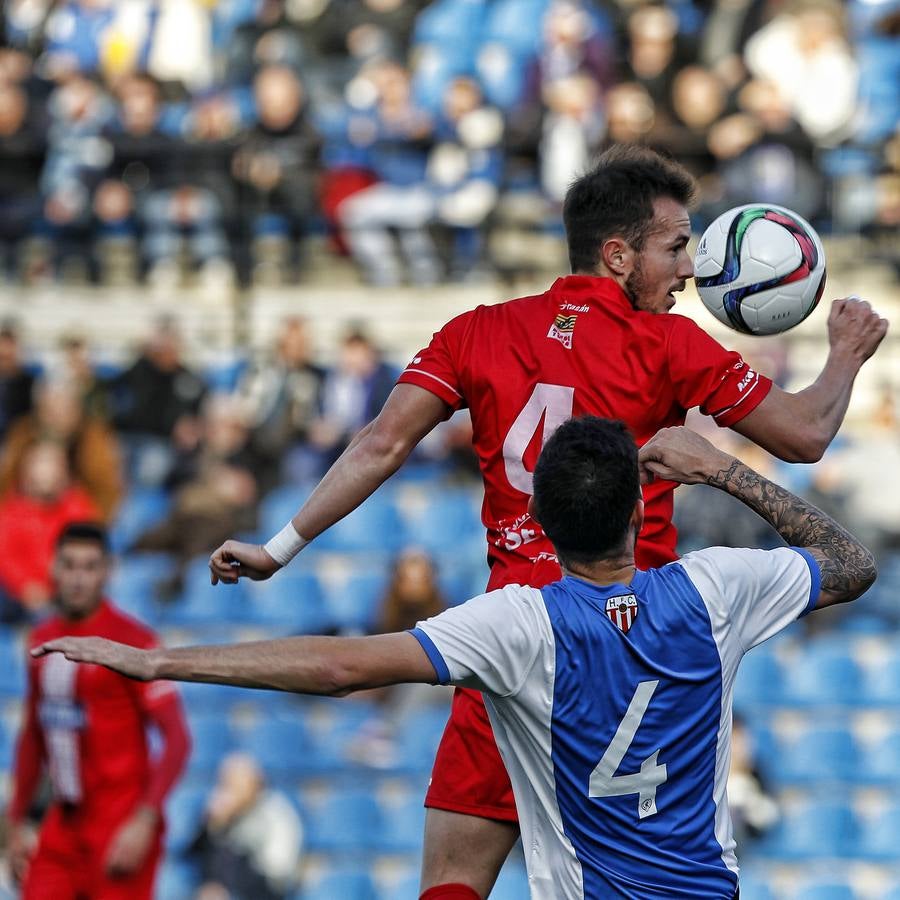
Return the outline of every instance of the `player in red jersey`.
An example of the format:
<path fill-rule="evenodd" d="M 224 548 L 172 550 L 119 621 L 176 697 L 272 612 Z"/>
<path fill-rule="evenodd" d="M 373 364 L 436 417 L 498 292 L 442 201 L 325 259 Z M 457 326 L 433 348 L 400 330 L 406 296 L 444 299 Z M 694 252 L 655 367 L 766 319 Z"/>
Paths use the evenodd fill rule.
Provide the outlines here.
<path fill-rule="evenodd" d="M 379 416 L 358 434 L 291 522 L 264 547 L 228 541 L 210 557 L 213 581 L 269 577 L 313 538 L 358 506 L 400 466 L 421 438 L 456 409 L 469 406 L 485 490 L 483 520 L 489 536 L 490 589 L 514 582 L 540 587 L 560 576 L 551 546 L 527 512 L 533 466 L 543 441 L 567 417 L 588 413 L 625 420 L 640 445 L 661 427 L 682 424 L 687 410 L 695 406 L 787 461 L 814 461 L 821 456 L 842 423 L 857 372 L 882 341 L 888 325 L 863 300 L 835 300 L 827 323 L 831 351 L 820 377 L 802 392 L 786 393 L 711 338 L 690 319 L 668 314 L 693 271 L 686 247 L 691 234 L 688 208 L 695 187 L 682 168 L 647 150 L 619 146 L 604 154 L 593 170 L 572 184 L 563 210 L 573 276 L 558 279 L 547 293 L 470 311 L 449 322 L 409 364 Z M 479 695 L 458 690 L 436 761 L 428 797 L 422 886 L 427 899 L 486 897 L 517 834 L 513 796 Z M 671 523 L 674 484 L 658 482 L 645 490 L 645 525 L 636 548 L 639 567 L 656 566 L 675 558 L 675 531 Z"/>
<path fill-rule="evenodd" d="M 29 656 L 29 688 L 15 762 L 13 796 L 9 809 L 11 865 L 15 879 L 22 881 L 22 900 L 73 900 L 84 896 L 96 900 L 137 900 L 152 897 L 154 876 L 162 847 L 164 799 L 182 771 L 191 747 L 179 697 L 171 683 L 139 684 L 102 667 L 67 665 Z M 157 637 L 146 627 L 118 610 L 103 596 L 110 566 L 107 535 L 100 525 L 77 522 L 65 528 L 58 539 L 53 571 L 59 599 L 60 614 L 36 628 L 29 639 L 31 648 L 61 636 L 104 636 L 141 648 L 157 647 Z M 25 820 L 45 765 L 49 773 L 54 797 L 41 826 L 36 851 Z M 149 726 L 159 731 L 164 745 L 157 758 L 150 758 L 146 733 Z"/>

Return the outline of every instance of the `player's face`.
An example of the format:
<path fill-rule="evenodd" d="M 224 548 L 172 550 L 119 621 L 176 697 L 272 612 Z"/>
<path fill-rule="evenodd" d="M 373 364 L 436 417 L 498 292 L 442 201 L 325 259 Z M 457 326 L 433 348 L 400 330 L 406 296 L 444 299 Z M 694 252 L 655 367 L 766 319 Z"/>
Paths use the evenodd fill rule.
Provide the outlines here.
<path fill-rule="evenodd" d="M 87 542 L 70 542 L 65 544 L 58 550 L 55 558 L 53 571 L 60 605 L 65 615 L 72 618 L 82 618 L 90 614 L 97 606 L 102 598 L 109 571 L 109 561 L 102 548 L 95 544 Z"/>
<path fill-rule="evenodd" d="M 658 198 L 654 203 L 654 217 L 649 226 L 642 249 L 635 255 L 632 270 L 626 278 L 625 289 L 636 308 L 653 313 L 667 313 L 675 304 L 675 293 L 684 289 L 686 281 L 693 276 L 692 261 L 686 249 L 691 234 L 689 216 L 686 208 L 671 198 Z"/>

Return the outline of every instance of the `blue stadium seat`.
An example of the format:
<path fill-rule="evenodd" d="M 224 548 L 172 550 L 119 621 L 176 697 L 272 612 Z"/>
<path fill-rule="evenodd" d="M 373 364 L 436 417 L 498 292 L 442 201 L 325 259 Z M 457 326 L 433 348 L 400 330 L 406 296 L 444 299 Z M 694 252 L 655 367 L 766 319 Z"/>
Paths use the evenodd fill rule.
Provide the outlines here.
<path fill-rule="evenodd" d="M 156 878 L 155 893 L 156 900 L 192 900 L 200 881 L 200 876 L 195 866 L 186 862 L 165 857 Z"/>
<path fill-rule="evenodd" d="M 159 523 L 168 513 L 171 503 L 169 495 L 161 489 L 137 487 L 133 487 L 123 500 L 117 512 L 115 520 L 110 530 L 110 540 L 114 551 L 121 552 L 129 548 L 143 532 L 152 526 Z"/>
<path fill-rule="evenodd" d="M 419 896 L 420 874 L 418 865 L 395 877 L 390 878 L 377 885 L 378 891 L 378 900 L 416 900 Z"/>
<path fill-rule="evenodd" d="M 398 550 L 404 545 L 405 539 L 402 521 L 393 503 L 391 490 L 380 490 L 375 493 L 358 508 L 327 530 L 316 539 L 317 549 L 341 552 L 376 551 L 391 552 Z"/>
<path fill-rule="evenodd" d="M 829 881 L 809 884 L 799 890 L 795 896 L 795 900 L 856 900 L 857 895 L 848 883 L 841 881 Z"/>
<path fill-rule="evenodd" d="M 0 770 L 10 771 L 14 755 L 15 743 L 15 739 L 12 734 L 7 731 L 2 722 L 0 722 Z"/>
<path fill-rule="evenodd" d="M 890 706 L 900 708 L 900 646 L 898 646 L 894 655 L 879 665 L 867 667 L 862 693 L 861 701 L 874 706 Z"/>
<path fill-rule="evenodd" d="M 161 612 L 156 589 L 157 582 L 164 579 L 171 570 L 172 558 L 166 554 L 157 554 L 131 554 L 119 557 L 113 569 L 108 592 L 114 603 L 124 611 L 146 624 L 155 627 L 160 620 Z"/>
<path fill-rule="evenodd" d="M 171 854 L 180 855 L 185 851 L 196 836 L 200 827 L 207 795 L 207 789 L 183 784 L 176 787 L 169 797 L 166 804 L 166 819 L 167 827 L 165 841 L 167 851 Z"/>
<path fill-rule="evenodd" d="M 447 553 L 449 536 L 455 550 L 459 544 L 470 540 L 482 550 L 484 542 L 484 529 L 480 515 L 480 499 L 470 491 L 446 489 L 429 493 L 426 504 L 406 521 L 408 542 L 436 554 Z"/>
<path fill-rule="evenodd" d="M 204 372 L 204 380 L 209 388 L 214 391 L 231 392 L 235 389 L 240 378 L 247 366 L 247 361 L 241 358 L 227 360 L 208 366 Z"/>
<path fill-rule="evenodd" d="M 397 736 L 399 765 L 411 771 L 429 770 L 433 765 L 435 753 L 448 719 L 449 709 L 443 705 L 417 710 L 402 723 Z"/>
<path fill-rule="evenodd" d="M 24 652 L 13 643 L 10 646 L 10 654 L 4 658 L 4 663 L 0 669 L 0 696 L 24 697 L 26 691 L 27 679 L 26 662 Z"/>
<path fill-rule="evenodd" d="M 895 804 L 875 816 L 864 819 L 860 827 L 855 854 L 860 859 L 876 863 L 900 863 L 900 804 Z"/>
<path fill-rule="evenodd" d="M 291 633 L 322 633 L 331 625 L 331 616 L 318 581 L 314 573 L 300 569 L 290 568 L 276 578 L 247 584 L 249 600 L 241 609 L 239 614 L 244 622 L 270 626 Z"/>
<path fill-rule="evenodd" d="M 775 896 L 768 882 L 760 872 L 749 869 L 742 865 L 740 872 L 740 900 L 775 900 Z"/>
<path fill-rule="evenodd" d="M 458 52 L 471 54 L 474 50 L 473 43 L 481 31 L 483 12 L 485 5 L 481 0 L 437 0 L 425 7 L 416 18 L 413 37 L 413 45 L 424 44 L 447 47 L 456 47 Z"/>
<path fill-rule="evenodd" d="M 518 57 L 527 58 L 537 53 L 543 37 L 542 29 L 539 24 L 542 20 L 548 5 L 547 0 L 499 0 L 489 5 L 487 16 L 481 34 L 482 44 L 493 42 L 508 48 L 511 53 Z M 536 27 L 522 28 L 522 22 L 529 22 Z"/>
<path fill-rule="evenodd" d="M 854 813 L 848 805 L 829 801 L 812 801 L 789 813 L 762 840 L 756 847 L 760 856 L 787 861 L 795 861 L 826 858 L 839 858 L 852 856 L 856 845 L 857 825 Z"/>
<path fill-rule="evenodd" d="M 383 800 L 380 804 L 380 827 L 377 839 L 377 851 L 384 853 L 420 853 L 423 844 L 425 817 L 425 810 L 422 794 L 416 794 L 400 798 Z"/>
<path fill-rule="evenodd" d="M 861 763 L 858 767 L 858 780 L 865 783 L 881 784 L 890 787 L 896 786 L 900 777 L 900 729 L 895 729 L 867 747 L 863 753 Z"/>
<path fill-rule="evenodd" d="M 768 706 L 782 702 L 783 686 L 783 676 L 779 662 L 768 646 L 764 644 L 748 652 L 741 662 L 735 682 L 734 691 L 734 708 L 740 713 L 757 706 Z"/>
<path fill-rule="evenodd" d="M 303 722 L 296 718 L 263 718 L 237 738 L 240 748 L 251 754 L 258 762 L 264 771 L 276 777 L 287 775 L 296 775 L 304 773 L 308 767 L 307 758 L 310 752 L 311 741 Z"/>
<path fill-rule="evenodd" d="M 326 601 L 331 621 L 339 628 L 346 631 L 368 631 L 377 619 L 378 611 L 388 583 L 388 575 L 386 571 L 370 571 L 351 575 L 341 586 L 328 586 L 326 593 Z"/>
<path fill-rule="evenodd" d="M 520 900 L 528 897 L 530 893 L 528 880 L 525 868 L 521 864 L 507 863 L 503 868 L 490 895 L 491 900 Z"/>
<path fill-rule="evenodd" d="M 862 677 L 860 669 L 848 649 L 829 641 L 809 644 L 800 658 L 795 661 L 787 668 L 783 703 L 814 706 L 829 705 L 859 705 L 862 697 Z"/>
<path fill-rule="evenodd" d="M 189 715 L 189 725 L 193 746 L 189 764 L 189 771 L 202 777 L 212 778 L 224 755 L 234 749 L 235 741 L 227 720 L 221 715 L 202 714 L 204 715 Z"/>
<path fill-rule="evenodd" d="M 235 584 L 227 584 L 211 585 L 207 557 L 199 557 L 190 563 L 185 573 L 184 589 L 180 599 L 167 605 L 161 612 L 162 621 L 166 623 L 195 624 L 232 622 L 240 619 L 243 609 L 247 603 L 246 584 L 243 580 Z"/>
<path fill-rule="evenodd" d="M 377 802 L 371 793 L 361 790 L 350 789 L 337 791 L 329 796 L 320 804 L 304 807 L 304 821 L 307 826 L 307 843 L 310 850 L 328 852 L 358 852 L 370 850 L 378 838 L 380 817 Z"/>
<path fill-rule="evenodd" d="M 179 690 L 186 707 L 190 713 L 202 715 L 215 713 L 221 716 L 225 714 L 230 707 L 237 703 L 245 703 L 254 696 L 244 689 L 223 685 L 194 682 L 186 682 L 179 685 Z M 188 644 L 219 643 L 225 640 L 194 640 L 182 642 Z"/>
<path fill-rule="evenodd" d="M 298 899 L 307 900 L 350 900 L 378 900 L 375 886 L 369 873 L 361 869 L 352 869 L 326 872 L 320 877 L 305 885 L 303 891 L 298 894 Z"/>
<path fill-rule="evenodd" d="M 779 762 L 773 773 L 780 782 L 792 784 L 812 784 L 827 782 L 855 780 L 860 761 L 860 751 L 851 732 L 844 727 L 813 727 L 789 744 L 781 753 Z"/>
<path fill-rule="evenodd" d="M 264 497 L 260 504 L 258 519 L 260 530 L 265 540 L 278 533 L 296 513 L 311 492 L 312 488 L 302 488 L 295 485 L 288 485 L 273 490 Z"/>

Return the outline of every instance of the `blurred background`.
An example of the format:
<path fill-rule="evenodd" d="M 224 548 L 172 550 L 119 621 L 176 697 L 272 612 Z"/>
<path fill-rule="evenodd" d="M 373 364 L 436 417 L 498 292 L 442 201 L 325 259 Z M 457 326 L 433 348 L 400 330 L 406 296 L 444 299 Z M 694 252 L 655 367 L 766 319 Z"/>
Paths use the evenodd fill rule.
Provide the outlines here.
<path fill-rule="evenodd" d="M 401 368 L 446 320 L 464 309 L 542 290 L 567 267 L 559 212 L 566 187 L 597 151 L 622 140 L 670 151 L 698 178 L 703 196 L 693 218 L 696 233 L 731 205 L 763 200 L 791 207 L 819 228 L 829 260 L 825 300 L 807 322 L 780 338 L 749 339 L 719 327 L 688 288 L 677 307 L 789 389 L 806 385 L 825 362 L 828 300 L 857 293 L 900 323 L 900 4 L 895 0 L 636 0 L 6 0 L 0 16 L 0 808 L 5 807 L 24 686 L 23 636 L 53 603 L 46 563 L 55 529 L 89 512 L 110 524 L 118 557 L 111 597 L 174 644 L 229 641 L 307 632 L 351 634 L 395 630 L 480 592 L 486 580 L 478 478 L 466 413 L 442 425 L 375 497 L 317 541 L 272 582 L 211 588 L 205 558 L 225 537 L 274 535 L 357 431 L 377 413 Z M 724 431 L 712 438 L 840 518 L 878 550 L 882 576 L 869 595 L 849 607 L 809 617 L 747 656 L 737 688 L 735 758 L 730 792 L 740 843 L 743 900 L 898 900 L 900 891 L 900 341 L 893 332 L 858 380 L 846 424 L 822 463 L 787 467 Z M 250 897 L 221 855 L 239 853 L 273 897 L 366 900 L 416 897 L 425 787 L 449 700 L 441 689 L 399 689 L 333 702 L 197 685 L 183 688 L 195 746 L 190 766 L 170 801 L 166 862 L 157 884 L 159 899 Z M 677 493 L 682 552 L 706 544 L 770 545 L 778 539 L 728 497 L 697 486 Z M 514 854 L 492 897 L 528 896 L 521 860 Z M 251 815 L 264 839 L 230 847 L 221 840 Z M 0 897 L 14 894 L 0 869 Z"/>

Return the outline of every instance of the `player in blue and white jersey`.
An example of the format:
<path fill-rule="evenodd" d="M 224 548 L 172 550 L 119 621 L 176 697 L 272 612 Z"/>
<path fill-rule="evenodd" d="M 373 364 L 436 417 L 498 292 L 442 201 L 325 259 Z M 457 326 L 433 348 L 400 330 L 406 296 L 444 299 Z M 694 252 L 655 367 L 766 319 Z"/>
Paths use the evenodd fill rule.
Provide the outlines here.
<path fill-rule="evenodd" d="M 64 638 L 42 645 L 35 654 L 58 651 L 73 660 L 98 663 L 139 679 L 166 678 L 330 694 L 407 681 L 451 683 L 483 690 L 496 738 L 514 787 L 532 896 L 536 900 L 567 898 L 734 898 L 739 878 L 724 787 L 729 766 L 732 686 L 742 654 L 810 610 L 859 597 L 876 578 L 875 562 L 870 552 L 828 516 L 684 428 L 664 429 L 638 451 L 623 424 L 586 416 L 563 424 L 545 445 L 534 473 L 534 514 L 553 544 L 565 577 L 542 589 L 510 585 L 421 623 L 413 632 L 362 638 L 295 638 L 228 646 L 144 651 L 96 638 Z M 632 549 L 643 521 L 639 478 L 709 483 L 736 496 L 774 526 L 791 546 L 774 550 L 710 548 L 657 569 L 636 570 Z"/>

